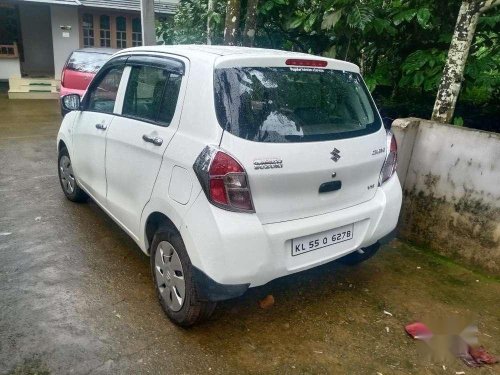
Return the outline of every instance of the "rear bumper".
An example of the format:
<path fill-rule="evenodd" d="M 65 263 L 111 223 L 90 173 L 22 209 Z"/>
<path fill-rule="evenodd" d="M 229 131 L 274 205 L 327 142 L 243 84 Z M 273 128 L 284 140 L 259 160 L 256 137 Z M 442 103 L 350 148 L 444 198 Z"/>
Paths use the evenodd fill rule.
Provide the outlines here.
<path fill-rule="evenodd" d="M 256 214 L 231 212 L 222 210 L 210 204 L 201 192 L 185 217 L 180 230 L 193 265 L 216 284 L 234 286 L 246 285 L 252 287 L 262 285 L 276 278 L 314 267 L 337 259 L 354 251 L 359 248 L 371 245 L 391 234 L 396 227 L 401 206 L 402 194 L 398 178 L 395 174 L 391 179 L 378 189 L 373 199 L 365 203 L 331 213 L 291 221 L 262 225 Z M 296 256 L 291 257 L 291 243 L 292 239 L 354 223 L 354 239 Z M 247 289 L 242 287 L 237 293 L 229 293 L 225 299 L 240 295 Z"/>
<path fill-rule="evenodd" d="M 202 271 L 195 267 L 192 270 L 194 280 L 197 286 L 197 290 L 199 299 L 207 301 L 220 301 L 238 297 L 244 294 L 248 289 L 250 285 L 248 284 L 220 284 L 211 278 Z"/>
<path fill-rule="evenodd" d="M 397 228 L 395 228 L 389 233 L 383 237 L 378 240 L 378 243 L 382 245 L 386 244 L 390 242 L 397 237 L 398 232 Z"/>

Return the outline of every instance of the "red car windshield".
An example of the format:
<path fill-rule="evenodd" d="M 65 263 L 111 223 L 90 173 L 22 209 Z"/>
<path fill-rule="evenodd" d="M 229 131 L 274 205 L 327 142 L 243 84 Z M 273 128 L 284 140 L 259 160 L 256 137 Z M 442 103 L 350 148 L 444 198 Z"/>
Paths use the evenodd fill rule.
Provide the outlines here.
<path fill-rule="evenodd" d="M 96 73 L 109 59 L 112 55 L 94 52 L 91 52 L 75 51 L 71 56 L 65 69 L 81 72 L 88 73 Z"/>

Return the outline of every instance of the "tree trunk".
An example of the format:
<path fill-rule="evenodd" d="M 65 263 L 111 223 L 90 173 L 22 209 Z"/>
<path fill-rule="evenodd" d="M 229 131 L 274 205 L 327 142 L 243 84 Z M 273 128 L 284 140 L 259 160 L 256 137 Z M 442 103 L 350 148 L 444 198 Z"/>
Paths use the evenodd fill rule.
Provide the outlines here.
<path fill-rule="evenodd" d="M 207 44 L 210 45 L 212 44 L 213 34 L 212 21 L 212 17 L 214 10 L 214 4 L 215 0 L 208 0 L 207 15 Z"/>
<path fill-rule="evenodd" d="M 457 20 L 448 55 L 439 87 L 432 115 L 432 120 L 444 123 L 449 123 L 453 117 L 457 100 L 461 88 L 465 66 L 478 22 L 481 13 L 495 6 L 500 4 L 500 0 L 464 0 L 461 5 Z"/>
<path fill-rule="evenodd" d="M 226 14 L 224 36 L 224 45 L 236 45 L 237 30 L 239 25 L 240 7 L 240 0 L 228 0 L 226 10 Z"/>
<path fill-rule="evenodd" d="M 254 41 L 256 32 L 257 14 L 257 8 L 259 0 L 248 0 L 244 32 L 243 37 L 243 45 L 246 46 L 251 47 L 254 45 Z"/>

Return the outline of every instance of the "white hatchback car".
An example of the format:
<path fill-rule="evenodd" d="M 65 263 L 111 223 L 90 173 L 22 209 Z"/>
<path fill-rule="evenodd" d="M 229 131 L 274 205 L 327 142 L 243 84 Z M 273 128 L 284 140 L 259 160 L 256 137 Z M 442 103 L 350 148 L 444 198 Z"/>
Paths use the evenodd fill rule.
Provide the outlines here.
<path fill-rule="evenodd" d="M 158 46 L 127 49 L 116 54 L 100 69 L 82 100 L 76 95 L 65 96 L 63 102 L 70 113 L 64 118 L 58 136 L 58 163 L 61 186 L 68 199 L 81 202 L 89 196 L 127 232 L 151 259 L 152 274 L 161 304 L 169 318 L 181 326 L 188 326 L 210 316 L 217 301 L 238 297 L 251 287 L 340 258 L 348 264 L 359 263 L 374 254 L 381 243 L 396 227 L 402 199 L 401 187 L 395 172 L 397 155 L 396 139 L 384 128 L 380 116 L 356 66 L 346 62 L 310 55 L 272 50 L 214 46 Z"/>

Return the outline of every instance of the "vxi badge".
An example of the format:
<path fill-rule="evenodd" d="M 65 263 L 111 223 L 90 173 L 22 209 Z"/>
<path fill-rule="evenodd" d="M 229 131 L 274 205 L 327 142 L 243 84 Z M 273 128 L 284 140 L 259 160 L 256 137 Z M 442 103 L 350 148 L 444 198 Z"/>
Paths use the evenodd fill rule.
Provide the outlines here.
<path fill-rule="evenodd" d="M 340 154 L 340 150 L 336 149 L 338 148 L 333 148 L 335 149 L 330 153 L 332 155 L 331 158 L 334 162 L 336 162 L 341 158 Z"/>
<path fill-rule="evenodd" d="M 283 162 L 281 159 L 277 158 L 272 158 L 270 159 L 266 159 L 256 160 L 253 162 L 255 170 L 268 169 L 272 169 L 283 168 Z"/>

